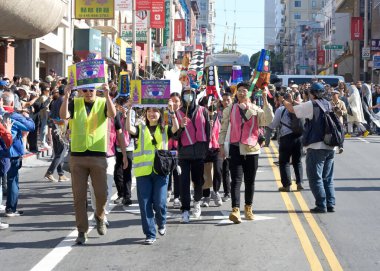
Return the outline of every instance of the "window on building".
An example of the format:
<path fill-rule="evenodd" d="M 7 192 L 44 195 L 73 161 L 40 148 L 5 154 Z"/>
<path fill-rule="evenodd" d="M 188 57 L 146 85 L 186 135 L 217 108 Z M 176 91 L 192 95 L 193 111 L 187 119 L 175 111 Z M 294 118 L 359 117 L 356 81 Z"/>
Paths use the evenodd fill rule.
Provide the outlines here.
<path fill-rule="evenodd" d="M 295 1 L 294 2 L 294 7 L 301 7 L 301 1 L 297 0 Z"/>
<path fill-rule="evenodd" d="M 294 13 L 294 19 L 296 20 L 300 20 L 301 18 L 301 14 L 299 12 L 295 12 L 297 13 Z"/>
<path fill-rule="evenodd" d="M 207 10 L 207 4 L 205 2 L 201 2 L 200 5 L 200 10 Z"/>
<path fill-rule="evenodd" d="M 317 14 L 316 13 L 312 13 L 312 19 L 315 20 L 316 20 Z"/>
<path fill-rule="evenodd" d="M 314 0 L 312 2 L 312 6 L 314 9 L 317 5 L 316 1 Z"/>
<path fill-rule="evenodd" d="M 321 2 L 321 6 L 324 7 L 325 5 L 325 1 L 322 0 Z"/>

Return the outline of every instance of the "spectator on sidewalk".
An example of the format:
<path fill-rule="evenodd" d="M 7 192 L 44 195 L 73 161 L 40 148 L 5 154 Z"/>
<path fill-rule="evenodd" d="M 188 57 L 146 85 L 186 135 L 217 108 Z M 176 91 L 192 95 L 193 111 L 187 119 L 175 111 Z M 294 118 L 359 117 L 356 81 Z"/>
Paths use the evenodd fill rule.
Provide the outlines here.
<path fill-rule="evenodd" d="M 20 113 L 14 112 L 14 95 L 9 92 L 4 92 L 2 96 L 3 103 L 3 107 L 6 112 L 2 118 L 10 118 L 13 122 L 11 131 L 13 139 L 13 142 L 7 153 L 6 157 L 10 158 L 10 168 L 7 174 L 7 185 L 8 189 L 7 193 L 6 212 L 6 216 L 11 217 L 19 216 L 23 214 L 23 212 L 17 210 L 19 191 L 19 170 L 22 166 L 22 157 L 25 152 L 24 146 L 22 140 L 22 132 L 29 132 L 34 130 L 35 126 L 33 120 L 29 116 L 27 112 Z"/>

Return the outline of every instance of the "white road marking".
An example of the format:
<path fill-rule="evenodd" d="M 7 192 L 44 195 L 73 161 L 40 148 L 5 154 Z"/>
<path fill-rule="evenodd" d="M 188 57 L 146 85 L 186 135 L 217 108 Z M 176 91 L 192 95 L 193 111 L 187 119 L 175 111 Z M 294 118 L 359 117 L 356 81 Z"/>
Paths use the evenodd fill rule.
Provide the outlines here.
<path fill-rule="evenodd" d="M 218 223 L 221 224 L 233 224 L 233 222 L 229 220 L 229 212 L 227 211 L 222 211 L 220 212 L 224 215 L 222 216 L 214 216 L 214 219 L 218 219 L 222 220 Z M 243 224 L 245 222 L 252 222 L 266 220 L 270 220 L 275 219 L 275 217 L 271 217 L 258 215 L 255 214 L 254 216 L 254 220 L 248 221 L 249 220 L 245 220 L 245 216 L 243 215 L 241 215 L 242 220 Z"/>
<path fill-rule="evenodd" d="M 359 137 L 360 138 L 356 138 L 359 140 L 368 144 L 370 144 L 370 142 L 364 139 Z"/>

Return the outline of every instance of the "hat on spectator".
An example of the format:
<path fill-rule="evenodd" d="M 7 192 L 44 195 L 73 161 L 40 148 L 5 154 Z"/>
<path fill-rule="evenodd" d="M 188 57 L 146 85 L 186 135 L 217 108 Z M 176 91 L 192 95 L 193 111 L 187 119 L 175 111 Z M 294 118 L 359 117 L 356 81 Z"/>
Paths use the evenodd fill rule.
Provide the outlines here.
<path fill-rule="evenodd" d="M 46 76 L 45 81 L 48 83 L 52 83 L 50 82 L 54 81 L 54 79 L 51 75 L 47 75 L 49 76 Z"/>
<path fill-rule="evenodd" d="M 273 84 L 269 84 L 268 87 L 269 90 L 271 91 L 275 91 L 275 85 Z"/>
<path fill-rule="evenodd" d="M 21 90 L 21 89 L 25 91 L 27 95 L 28 94 L 29 95 L 30 94 L 30 90 L 29 86 L 25 85 L 22 85 L 16 89 L 20 90 Z"/>
<path fill-rule="evenodd" d="M 337 90 L 335 89 L 330 93 L 335 94 L 339 94 L 341 93 Z"/>
<path fill-rule="evenodd" d="M 7 82 L 2 80 L 0 82 L 0 86 L 7 86 Z"/>
<path fill-rule="evenodd" d="M 291 84 L 291 88 L 298 88 L 298 85 L 297 84 L 293 84 L 292 86 Z"/>

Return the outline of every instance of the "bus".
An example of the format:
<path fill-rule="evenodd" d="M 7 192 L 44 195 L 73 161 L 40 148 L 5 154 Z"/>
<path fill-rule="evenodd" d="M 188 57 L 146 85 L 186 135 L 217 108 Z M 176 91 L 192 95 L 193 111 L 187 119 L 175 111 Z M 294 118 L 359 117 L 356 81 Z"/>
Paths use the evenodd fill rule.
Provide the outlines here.
<path fill-rule="evenodd" d="M 243 81 L 248 81 L 251 76 L 251 72 L 250 63 L 248 55 L 242 54 L 220 53 L 215 54 L 207 55 L 205 62 L 205 68 L 212 66 L 218 66 L 218 74 L 219 80 L 223 82 L 230 81 L 232 74 L 232 66 L 241 66 L 242 72 Z"/>
<path fill-rule="evenodd" d="M 277 75 L 282 81 L 282 85 L 285 86 L 289 86 L 289 87 L 293 84 L 298 84 L 298 85 L 306 83 L 311 83 L 313 79 L 322 80 L 327 84 L 331 85 L 332 87 L 336 87 L 340 81 L 344 82 L 345 81 L 343 76 L 327 75 Z"/>

